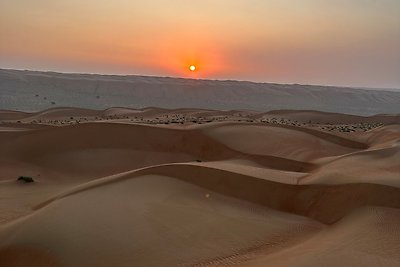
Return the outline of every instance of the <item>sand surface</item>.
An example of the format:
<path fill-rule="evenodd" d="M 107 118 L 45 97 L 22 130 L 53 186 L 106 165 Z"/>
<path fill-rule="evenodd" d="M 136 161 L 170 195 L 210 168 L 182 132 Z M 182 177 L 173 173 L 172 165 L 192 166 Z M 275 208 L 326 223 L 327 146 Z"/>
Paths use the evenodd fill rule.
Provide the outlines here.
<path fill-rule="evenodd" d="M 128 75 L 130 76 L 87 74 L 78 74 L 0 69 L 0 108 L 9 110 L 36 111 L 57 107 L 66 107 L 87 108 L 99 110 L 116 107 L 129 107 L 133 108 L 158 107 L 174 109 L 183 107 L 224 110 L 250 110 L 267 111 L 283 109 L 302 110 L 308 109 L 329 112 L 337 112 L 358 115 L 399 114 L 400 90 L 376 89 L 361 89 L 341 87 L 289 84 L 257 83 L 253 82 L 228 80 L 224 81 Z M 299 118 L 313 119 L 308 112 L 298 114 Z M 16 113 L 10 113 L 6 116 L 20 116 Z M 121 113 L 114 110 L 109 115 Z M 353 120 L 350 115 L 346 120 Z M 203 111 L 198 111 L 199 116 Z"/>
<path fill-rule="evenodd" d="M 221 111 L 198 109 L 172 109 L 150 108 L 141 109 L 113 108 L 102 110 L 56 108 L 34 113 L 0 111 L 0 266 L 274 266 L 400 266 L 400 115 L 386 115 L 366 117 L 309 111 L 290 111 L 258 112 L 241 110 Z M 18 181 L 19 176 L 33 177 L 34 183 Z"/>

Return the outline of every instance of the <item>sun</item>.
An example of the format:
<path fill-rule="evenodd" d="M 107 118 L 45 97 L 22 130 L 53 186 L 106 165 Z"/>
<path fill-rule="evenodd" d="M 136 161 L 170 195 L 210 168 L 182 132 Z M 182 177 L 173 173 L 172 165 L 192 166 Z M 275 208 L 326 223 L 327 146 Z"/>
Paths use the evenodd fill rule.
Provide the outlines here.
<path fill-rule="evenodd" d="M 196 66 L 194 65 L 190 65 L 189 68 L 190 71 L 194 72 L 196 70 Z"/>

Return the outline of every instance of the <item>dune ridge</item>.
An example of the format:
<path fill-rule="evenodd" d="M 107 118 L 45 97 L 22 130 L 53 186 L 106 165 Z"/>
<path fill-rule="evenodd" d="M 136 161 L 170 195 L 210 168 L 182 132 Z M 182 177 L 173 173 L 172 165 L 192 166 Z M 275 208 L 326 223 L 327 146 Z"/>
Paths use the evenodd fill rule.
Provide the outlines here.
<path fill-rule="evenodd" d="M 47 109 L 53 107 L 65 107 L 88 108 L 102 110 L 112 107 L 129 107 L 133 108 L 156 107 L 176 109 L 181 107 L 221 110 L 241 110 L 248 109 L 262 111 L 267 111 L 283 109 L 302 110 L 313 110 L 360 115 L 393 114 L 399 114 L 398 105 L 400 98 L 400 91 L 349 88 L 341 87 L 289 84 L 258 83 L 243 81 L 233 81 L 203 80 L 160 77 L 106 75 L 90 74 L 73 74 L 49 72 L 27 71 L 0 69 L 0 107 L 13 110 L 36 111 Z"/>
<path fill-rule="evenodd" d="M 148 167 L 99 179 L 93 182 L 89 182 L 38 205 L 34 209 L 39 209 L 57 200 L 98 187 L 128 179 L 152 174 L 176 178 L 224 195 L 230 196 L 263 205 L 274 209 L 306 216 L 326 224 L 335 223 L 353 210 L 363 206 L 378 206 L 400 208 L 400 189 L 378 184 L 353 184 L 327 185 L 293 185 L 274 182 L 224 170 L 193 164 L 179 163 L 177 164 L 167 164 Z"/>
<path fill-rule="evenodd" d="M 184 109 L 144 108 L 140 110 L 121 108 L 102 110 L 57 108 L 36 113 L 0 112 L 0 266 L 208 266 L 344 266 L 398 266 L 400 251 L 400 127 L 398 115 L 375 116 L 370 118 L 312 111 L 294 111 L 260 112 L 241 110 L 224 111 L 201 109 Z M 16 180 L 21 175 L 33 177 L 34 183 L 26 184 Z"/>

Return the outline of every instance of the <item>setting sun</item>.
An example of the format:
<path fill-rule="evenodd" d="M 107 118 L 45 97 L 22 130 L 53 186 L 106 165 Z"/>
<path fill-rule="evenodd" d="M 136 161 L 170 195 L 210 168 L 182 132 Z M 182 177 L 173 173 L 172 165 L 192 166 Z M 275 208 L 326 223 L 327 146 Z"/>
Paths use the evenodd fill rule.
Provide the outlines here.
<path fill-rule="evenodd" d="M 196 70 L 196 66 L 194 65 L 192 65 L 189 67 L 190 71 L 194 72 Z"/>

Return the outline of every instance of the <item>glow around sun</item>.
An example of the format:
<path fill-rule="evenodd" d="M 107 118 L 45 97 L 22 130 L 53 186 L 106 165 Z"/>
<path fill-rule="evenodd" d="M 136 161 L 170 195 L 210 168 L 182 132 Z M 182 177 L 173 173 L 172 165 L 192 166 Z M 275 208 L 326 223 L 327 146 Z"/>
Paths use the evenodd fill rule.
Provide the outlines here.
<path fill-rule="evenodd" d="M 196 70 L 196 66 L 194 65 L 190 65 L 189 68 L 190 71 L 194 72 Z"/>

